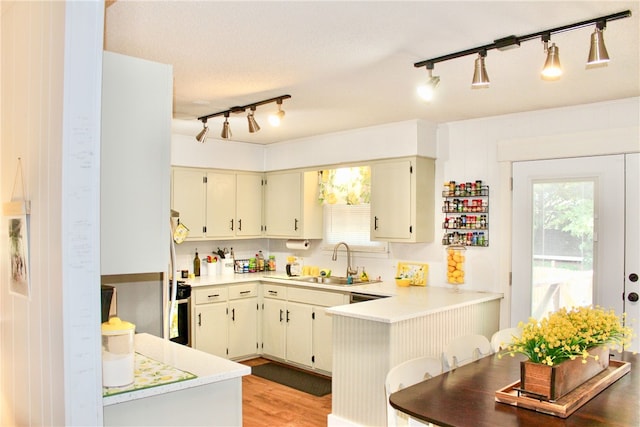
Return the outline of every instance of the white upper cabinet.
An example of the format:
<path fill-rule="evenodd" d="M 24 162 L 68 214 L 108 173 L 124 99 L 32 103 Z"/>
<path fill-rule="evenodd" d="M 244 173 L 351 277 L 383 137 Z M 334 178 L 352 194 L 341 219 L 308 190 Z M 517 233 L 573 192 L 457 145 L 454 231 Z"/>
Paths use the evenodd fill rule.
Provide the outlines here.
<path fill-rule="evenodd" d="M 306 172 L 295 171 L 293 172 L 274 172 L 266 174 L 265 199 L 265 217 L 266 237 L 281 238 L 294 238 L 321 239 L 323 234 L 322 225 L 322 207 L 318 201 L 318 176 L 316 171 Z"/>
<path fill-rule="evenodd" d="M 236 236 L 241 237 L 261 237 L 263 226 L 263 187 L 264 175 L 261 173 L 238 173 L 236 176 L 236 219 L 237 225 L 235 226 Z"/>
<path fill-rule="evenodd" d="M 179 219 L 189 230 L 188 240 L 225 238 L 226 239 L 260 237 L 262 232 L 262 190 L 263 174 L 184 168 L 173 168 L 172 208 L 179 212 Z"/>
<path fill-rule="evenodd" d="M 435 163 L 433 159 L 417 157 L 402 159 L 397 159 L 372 163 L 371 168 L 371 240 L 379 240 L 401 242 L 432 242 L 434 237 L 434 184 Z"/>
<path fill-rule="evenodd" d="M 234 238 L 237 225 L 235 216 L 236 210 L 236 175 L 231 173 L 207 172 L 206 177 L 206 237 L 229 238 Z"/>
<path fill-rule="evenodd" d="M 205 229 L 206 189 L 205 185 L 206 175 L 202 170 L 194 169 L 174 169 L 172 175 L 172 209 L 176 210 L 179 214 L 179 221 L 189 229 L 188 239 L 203 238 Z"/>
<path fill-rule="evenodd" d="M 101 154 L 100 200 L 101 208 L 101 275 L 162 272 L 167 270 L 169 249 L 170 152 L 172 105 L 172 67 L 110 52 L 103 52 L 103 63 Z"/>

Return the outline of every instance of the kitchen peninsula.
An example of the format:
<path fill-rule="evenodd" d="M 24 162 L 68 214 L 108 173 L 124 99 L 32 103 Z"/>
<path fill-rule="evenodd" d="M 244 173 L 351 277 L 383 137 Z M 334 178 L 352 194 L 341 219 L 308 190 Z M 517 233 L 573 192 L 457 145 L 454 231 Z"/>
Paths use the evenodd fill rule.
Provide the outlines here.
<path fill-rule="evenodd" d="M 188 281 L 194 289 L 255 282 L 261 290 L 257 293 L 263 297 L 263 290 L 275 285 L 286 285 L 288 289 L 312 289 L 347 294 L 353 293 L 383 297 L 379 299 L 352 304 L 335 305 L 326 309 L 332 320 L 331 334 L 332 358 L 332 412 L 329 416 L 328 425 L 384 425 L 386 421 L 384 386 L 385 377 L 390 368 L 406 360 L 423 355 L 438 357 L 451 339 L 457 336 L 468 334 L 481 334 L 489 337 L 499 329 L 499 316 L 502 294 L 470 291 L 457 292 L 447 287 L 425 286 L 397 287 L 394 281 L 387 281 L 349 285 L 336 285 L 321 283 L 310 283 L 303 278 L 291 278 L 271 273 L 255 273 L 224 276 L 205 276 Z"/>

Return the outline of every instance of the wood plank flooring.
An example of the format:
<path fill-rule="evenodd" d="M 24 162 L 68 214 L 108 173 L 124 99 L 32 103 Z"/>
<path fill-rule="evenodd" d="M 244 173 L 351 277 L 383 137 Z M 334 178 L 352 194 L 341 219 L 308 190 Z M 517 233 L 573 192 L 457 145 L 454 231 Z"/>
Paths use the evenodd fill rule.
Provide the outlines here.
<path fill-rule="evenodd" d="M 327 425 L 327 417 L 331 410 L 331 394 L 321 397 L 317 397 L 259 377 L 251 375 L 243 377 L 243 427 L 279 426 L 314 427 Z M 261 358 L 257 358 L 240 363 L 250 366 L 256 366 L 271 361 Z"/>

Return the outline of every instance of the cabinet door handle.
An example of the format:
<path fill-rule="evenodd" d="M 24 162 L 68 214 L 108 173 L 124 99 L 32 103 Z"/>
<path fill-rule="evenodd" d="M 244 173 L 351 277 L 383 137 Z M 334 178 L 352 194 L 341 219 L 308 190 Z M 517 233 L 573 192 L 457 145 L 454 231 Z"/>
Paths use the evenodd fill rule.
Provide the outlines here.
<path fill-rule="evenodd" d="M 378 217 L 376 216 L 374 216 L 374 230 L 378 230 Z"/>
<path fill-rule="evenodd" d="M 286 321 L 288 324 L 289 320 L 289 315 L 290 311 L 288 309 L 286 312 Z"/>
<path fill-rule="evenodd" d="M 276 295 L 277 297 L 278 291 L 270 290 L 267 292 L 271 295 Z"/>
<path fill-rule="evenodd" d="M 233 308 L 232 311 L 232 321 L 235 321 L 235 308 Z"/>
<path fill-rule="evenodd" d="M 238 219 L 238 231 L 241 231 L 242 229 L 242 220 L 240 219 Z"/>
<path fill-rule="evenodd" d="M 297 231 L 298 229 L 298 221 L 300 221 L 296 218 L 294 222 L 294 230 Z"/>
<path fill-rule="evenodd" d="M 245 295 L 251 293 L 251 291 L 249 290 L 245 291 L 241 291 L 240 294 L 241 295 Z"/>
<path fill-rule="evenodd" d="M 230 228 L 233 232 L 234 228 L 234 219 L 231 219 L 230 222 Z"/>
<path fill-rule="evenodd" d="M 284 321 L 283 320 L 283 311 L 284 310 L 280 309 L 280 322 Z"/>
<path fill-rule="evenodd" d="M 201 313 L 199 313 L 198 316 L 198 326 L 201 326 Z"/>
<path fill-rule="evenodd" d="M 221 296 L 218 294 L 214 294 L 212 295 L 208 295 L 208 298 L 215 298 Z"/>

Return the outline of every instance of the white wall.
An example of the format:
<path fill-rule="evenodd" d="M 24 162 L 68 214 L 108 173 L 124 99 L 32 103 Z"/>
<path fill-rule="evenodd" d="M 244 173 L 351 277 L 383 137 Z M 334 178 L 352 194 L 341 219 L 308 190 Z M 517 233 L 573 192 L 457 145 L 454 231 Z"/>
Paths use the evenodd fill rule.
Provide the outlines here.
<path fill-rule="evenodd" d="M 38 2 L 2 1 L 1 6 L 1 102 L 0 157 L 2 166 L 0 176 L 2 202 L 10 201 L 18 157 L 22 158 L 25 186 L 25 198 L 31 200 L 30 233 L 30 268 L 31 292 L 29 299 L 9 294 L 8 250 L 6 221 L 0 229 L 0 425 L 100 425 L 102 419 L 100 358 L 99 249 L 99 142 L 100 75 L 104 2 Z"/>

